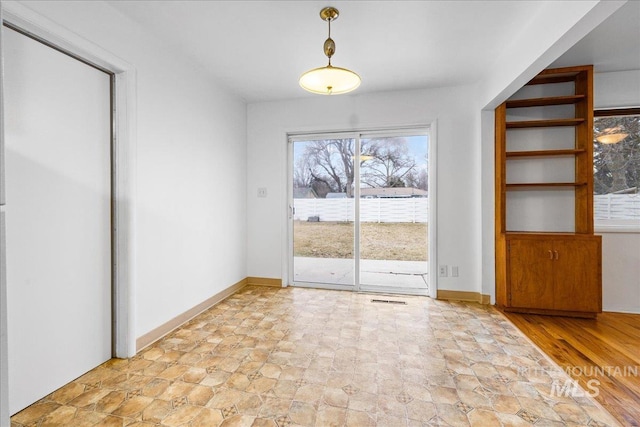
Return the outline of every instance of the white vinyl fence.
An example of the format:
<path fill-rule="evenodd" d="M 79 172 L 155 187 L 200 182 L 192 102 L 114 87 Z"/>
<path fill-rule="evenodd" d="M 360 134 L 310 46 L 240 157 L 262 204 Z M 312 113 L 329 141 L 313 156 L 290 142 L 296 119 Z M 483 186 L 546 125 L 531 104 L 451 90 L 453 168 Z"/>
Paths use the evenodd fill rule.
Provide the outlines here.
<path fill-rule="evenodd" d="M 362 222 L 424 223 L 428 222 L 428 198 L 369 198 L 360 200 L 360 214 Z M 354 198 L 343 198 L 341 199 L 294 199 L 294 220 L 307 221 L 309 217 L 318 216 L 320 221 L 354 221 Z"/>
<path fill-rule="evenodd" d="M 640 219 L 640 194 L 608 194 L 604 195 L 594 195 L 594 211 L 596 220 L 619 219 Z"/>
<path fill-rule="evenodd" d="M 390 222 L 423 223 L 428 222 L 428 198 L 373 198 L 360 200 L 361 222 Z M 350 198 L 342 199 L 294 199 L 295 220 L 307 221 L 309 217 L 318 216 L 320 221 L 354 221 L 354 199 Z M 594 210 L 596 220 L 617 219 L 640 219 L 640 194 L 608 194 L 608 195 L 594 195 Z"/>

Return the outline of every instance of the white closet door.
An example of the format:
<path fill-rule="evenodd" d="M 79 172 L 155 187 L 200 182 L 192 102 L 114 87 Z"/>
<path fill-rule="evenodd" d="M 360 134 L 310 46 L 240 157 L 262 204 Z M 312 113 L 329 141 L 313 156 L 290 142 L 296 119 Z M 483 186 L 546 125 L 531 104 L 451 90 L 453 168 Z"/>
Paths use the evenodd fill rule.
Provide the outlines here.
<path fill-rule="evenodd" d="M 12 414 L 22 409 L 110 358 L 111 350 L 110 123 L 110 79 L 108 75 L 10 29 L 4 28 L 6 139 L 6 226 L 9 382 L 9 407 Z"/>

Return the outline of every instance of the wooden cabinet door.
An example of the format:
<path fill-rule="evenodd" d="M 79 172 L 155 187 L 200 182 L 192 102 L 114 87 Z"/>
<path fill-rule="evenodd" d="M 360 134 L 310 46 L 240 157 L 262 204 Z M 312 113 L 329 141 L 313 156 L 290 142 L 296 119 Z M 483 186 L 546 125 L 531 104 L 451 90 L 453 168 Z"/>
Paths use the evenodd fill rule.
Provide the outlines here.
<path fill-rule="evenodd" d="M 554 296 L 553 287 L 553 259 L 551 259 L 553 242 L 548 239 L 510 239 L 508 253 L 508 276 L 510 307 L 548 309 L 553 307 Z"/>
<path fill-rule="evenodd" d="M 557 310 L 588 312 L 600 312 L 602 300 L 601 285 L 601 269 L 600 240 L 597 236 L 592 239 L 558 240 L 554 241 L 554 258 L 557 251 L 557 260 L 554 260 L 554 303 L 552 307 Z"/>

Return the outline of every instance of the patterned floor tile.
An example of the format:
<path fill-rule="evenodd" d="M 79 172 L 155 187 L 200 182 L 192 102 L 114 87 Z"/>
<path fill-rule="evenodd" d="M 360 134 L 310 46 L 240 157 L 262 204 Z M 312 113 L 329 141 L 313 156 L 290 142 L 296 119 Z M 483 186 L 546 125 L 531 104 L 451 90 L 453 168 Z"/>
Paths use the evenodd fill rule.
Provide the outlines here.
<path fill-rule="evenodd" d="M 512 425 L 577 423 L 597 427 L 618 425 L 612 417 L 586 397 L 551 396 L 552 380 L 564 381 L 566 375 L 550 362 L 492 307 L 471 303 L 440 301 L 422 297 L 403 297 L 408 305 L 371 304 L 371 295 L 333 291 L 293 288 L 279 289 L 249 286 L 206 311 L 128 360 L 112 359 L 15 415 L 11 427 L 120 425 L 213 427 L 223 425 L 252 425 L 256 427 L 323 426 L 383 426 Z"/>

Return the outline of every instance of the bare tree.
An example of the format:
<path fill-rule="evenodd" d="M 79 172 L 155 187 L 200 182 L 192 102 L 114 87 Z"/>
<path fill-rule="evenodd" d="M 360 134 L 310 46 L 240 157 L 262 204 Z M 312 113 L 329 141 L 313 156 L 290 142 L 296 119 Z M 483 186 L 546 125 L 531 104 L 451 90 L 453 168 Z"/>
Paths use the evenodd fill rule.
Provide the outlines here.
<path fill-rule="evenodd" d="M 407 187 L 411 187 L 421 189 L 427 191 L 428 189 L 428 170 L 425 168 L 416 168 L 407 174 L 405 181 Z"/>
<path fill-rule="evenodd" d="M 332 139 L 328 140 L 317 140 L 309 142 L 305 149 L 304 156 L 308 163 L 309 167 L 309 172 L 314 181 L 325 183 L 330 188 L 332 192 L 344 192 L 350 197 L 353 192 L 354 169 L 353 165 L 354 145 L 354 141 L 350 139 Z"/>
<path fill-rule="evenodd" d="M 296 161 L 294 173 L 294 185 L 312 187 L 320 197 L 324 197 L 329 192 L 346 193 L 347 197 L 353 197 L 354 187 L 354 178 L 355 141 L 351 139 L 328 139 L 307 141 L 302 156 Z M 403 187 L 411 183 L 424 179 L 422 186 L 426 188 L 426 174 L 421 178 L 414 158 L 409 152 L 405 138 L 381 138 L 377 139 L 362 139 L 361 144 L 361 150 L 363 154 L 360 158 L 361 175 L 363 184 L 373 187 Z"/>
<path fill-rule="evenodd" d="M 381 138 L 368 140 L 368 151 L 365 153 L 372 158 L 363 163 L 361 174 L 363 183 L 371 187 L 403 187 L 407 185 L 406 178 L 415 171 L 417 165 L 415 159 L 409 152 L 405 138 Z"/>
<path fill-rule="evenodd" d="M 297 158 L 294 166 L 293 177 L 293 182 L 294 188 L 307 188 L 312 186 L 313 182 L 313 178 L 309 164 L 308 159 L 304 156 Z"/>
<path fill-rule="evenodd" d="M 626 190 L 633 187 L 640 188 L 640 116 L 619 116 L 595 118 L 594 123 L 594 135 L 596 139 L 594 146 L 594 190 L 596 194 L 606 194 Z M 599 136 L 612 132 L 623 133 L 628 135 L 619 142 L 612 144 L 603 144 L 598 141 Z"/>

